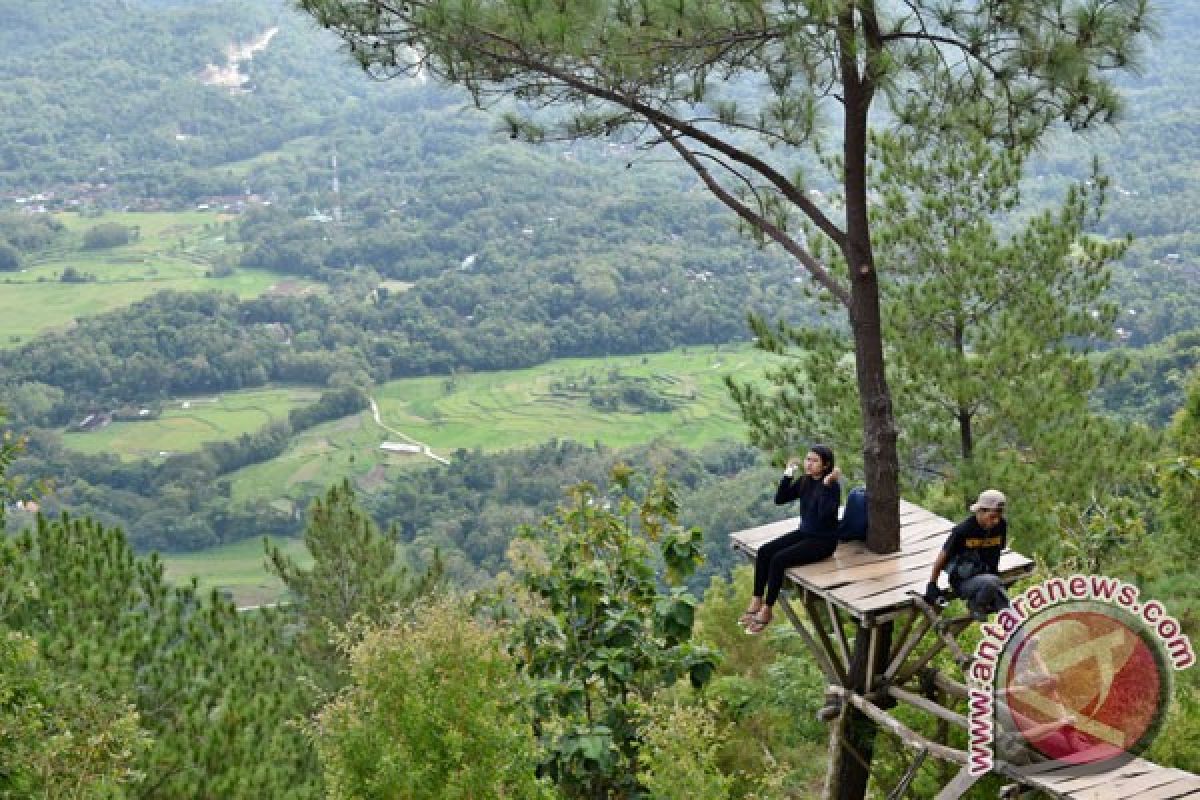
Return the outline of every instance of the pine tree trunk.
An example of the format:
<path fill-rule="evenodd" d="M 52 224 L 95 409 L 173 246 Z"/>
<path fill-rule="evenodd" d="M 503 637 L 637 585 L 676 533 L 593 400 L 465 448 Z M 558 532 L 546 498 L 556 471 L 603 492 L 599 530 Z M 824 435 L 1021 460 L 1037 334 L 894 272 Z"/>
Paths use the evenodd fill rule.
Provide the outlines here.
<path fill-rule="evenodd" d="M 879 283 L 874 261 L 868 216 L 867 157 L 868 120 L 872 90 L 858 74 L 858 64 L 849 44 L 853 39 L 853 13 L 847 9 L 842 20 L 845 31 L 842 60 L 845 111 L 843 152 L 846 213 L 846 236 L 842 249 L 848 269 L 851 288 L 851 302 L 848 310 L 856 357 L 856 374 L 863 424 L 863 457 L 868 496 L 869 529 L 866 544 L 875 553 L 890 553 L 899 550 L 899 511 L 897 436 L 890 392 L 885 373 Z"/>
<path fill-rule="evenodd" d="M 855 347 L 857 381 L 863 425 L 863 459 L 868 495 L 869 528 L 866 543 L 871 552 L 890 553 L 900 550 L 900 541 L 897 436 L 890 392 L 885 372 L 878 289 L 875 271 L 870 265 L 869 247 L 864 255 L 849 263 L 859 265 L 853 268 L 851 323 Z"/>

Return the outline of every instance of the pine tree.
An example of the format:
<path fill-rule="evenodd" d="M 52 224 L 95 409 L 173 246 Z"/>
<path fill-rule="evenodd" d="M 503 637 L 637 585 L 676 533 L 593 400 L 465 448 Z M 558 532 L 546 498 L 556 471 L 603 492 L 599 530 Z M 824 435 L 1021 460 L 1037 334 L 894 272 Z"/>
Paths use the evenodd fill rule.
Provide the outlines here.
<path fill-rule="evenodd" d="M 1090 503 L 1098 486 L 1112 492 L 1137 480 L 1138 464 L 1122 456 L 1123 448 L 1146 447 L 1140 431 L 1093 416 L 1087 399 L 1100 377 L 1087 350 L 1111 338 L 1116 309 L 1106 298 L 1110 265 L 1124 254 L 1129 241 L 1099 239 L 1086 233 L 1102 209 L 1107 180 L 1097 173 L 1069 189 L 1061 204 L 1018 223 L 1022 153 L 996 148 L 980 136 L 966 133 L 954 142 L 925 142 L 908 135 L 876 135 L 872 149 L 880 192 L 873 214 L 876 249 L 890 265 L 884 295 L 890 385 L 894 386 L 902 436 L 901 457 L 914 483 L 936 478 L 947 513 L 960 513 L 984 486 L 1003 486 L 1013 492 L 1012 514 L 1018 530 L 1045 531 L 1047 516 L 1058 502 Z M 796 447 L 798 434 L 835 442 L 852 454 L 861 427 L 853 405 L 838 399 L 854 395 L 850 348 L 836 329 L 804 330 L 781 325 L 775 329 L 756 319 L 760 346 L 790 355 L 791 363 L 768 376 L 776 388 L 770 394 L 750 385 L 733 386 L 757 442 L 778 451 Z"/>
<path fill-rule="evenodd" d="M 314 728 L 331 800 L 381 797 L 411 800 L 469 800 L 496 797 L 529 800 L 554 797 L 553 791 L 536 777 L 537 751 L 531 725 L 530 690 L 505 652 L 501 635 L 468 616 L 441 606 L 414 620 L 398 616 L 378 626 L 372 626 L 350 652 L 351 683 L 320 712 Z"/>
<path fill-rule="evenodd" d="M 305 545 L 314 560 L 311 568 L 303 568 L 268 540 L 264 540 L 268 570 L 279 576 L 289 591 L 290 611 L 298 617 L 302 628 L 300 640 L 309 662 L 323 675 L 327 686 L 340 685 L 338 674 L 345 666 L 336 644 L 337 635 L 357 616 L 371 622 L 381 622 L 400 606 L 411 604 L 416 598 L 430 593 L 441 577 L 440 563 L 436 563 L 416 580 L 410 580 L 406 570 L 397 565 L 397 531 L 393 526 L 384 533 L 358 504 L 349 481 L 345 480 L 313 503 L 304 535 Z"/>
<path fill-rule="evenodd" d="M 99 696 L 60 675 L 40 656 L 36 642 L 26 635 L 0 627 L 0 798 L 18 800 L 25 798 L 96 800 L 116 800 L 135 795 L 139 775 L 132 766 L 150 745 L 148 736 L 140 729 L 138 714 L 123 697 Z"/>
<path fill-rule="evenodd" d="M 955 4 L 932 0 L 885 4 L 869 0 L 799 0 L 795 2 L 688 0 L 577 2 L 547 0 L 300 0 L 298 5 L 343 38 L 360 65 L 378 77 L 428 75 L 467 87 L 482 105 L 501 95 L 531 113 L 505 119 L 514 139 L 613 137 L 669 148 L 753 234 L 784 249 L 846 315 L 854 345 L 854 369 L 863 426 L 863 457 L 870 498 L 869 546 L 880 552 L 894 552 L 899 545 L 897 433 L 884 363 L 879 269 L 871 233 L 869 202 L 873 185 L 866 154 L 872 124 L 930 139 L 952 139 L 944 124 L 950 109 L 971 109 L 961 123 L 991 141 L 1027 147 L 1059 119 L 1075 129 L 1111 119 L 1120 105 L 1106 73 L 1132 64 L 1148 12 L 1146 0 L 1046 3 L 1028 0 Z M 812 190 L 827 188 L 806 173 L 818 159 L 840 192 L 841 205 L 826 203 Z M 836 262 L 821 258 L 821 249 L 837 254 Z"/>
<path fill-rule="evenodd" d="M 1200 368 L 1193 370 L 1184 405 L 1174 416 L 1170 431 L 1170 448 L 1173 458 L 1160 469 L 1160 482 L 1162 486 L 1164 516 L 1169 526 L 1170 541 L 1179 563 L 1192 563 L 1196 557 L 1200 557 L 1200 523 L 1195 512 L 1200 506 Z"/>

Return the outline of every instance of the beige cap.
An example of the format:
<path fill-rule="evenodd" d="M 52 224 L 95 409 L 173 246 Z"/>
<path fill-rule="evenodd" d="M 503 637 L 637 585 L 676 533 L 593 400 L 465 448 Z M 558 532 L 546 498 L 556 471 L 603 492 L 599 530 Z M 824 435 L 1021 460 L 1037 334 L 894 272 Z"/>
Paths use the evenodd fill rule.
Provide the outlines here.
<path fill-rule="evenodd" d="M 998 490 L 992 489 L 988 489 L 981 492 L 976 502 L 970 506 L 970 510 L 974 512 L 982 510 L 1004 510 L 1006 503 L 1006 498 L 1004 494 Z"/>

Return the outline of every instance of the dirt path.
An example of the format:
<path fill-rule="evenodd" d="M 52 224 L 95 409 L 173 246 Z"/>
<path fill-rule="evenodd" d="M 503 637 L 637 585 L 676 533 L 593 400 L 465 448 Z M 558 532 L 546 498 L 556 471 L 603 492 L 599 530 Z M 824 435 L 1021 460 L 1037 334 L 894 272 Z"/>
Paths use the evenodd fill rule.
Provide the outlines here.
<path fill-rule="evenodd" d="M 402 432 L 386 425 L 382 421 L 377 403 L 373 397 L 369 397 L 369 401 L 371 410 L 374 420 L 378 426 L 411 444 L 420 447 L 420 453 L 444 465 L 449 463 L 448 460 L 434 453 L 429 446 Z"/>

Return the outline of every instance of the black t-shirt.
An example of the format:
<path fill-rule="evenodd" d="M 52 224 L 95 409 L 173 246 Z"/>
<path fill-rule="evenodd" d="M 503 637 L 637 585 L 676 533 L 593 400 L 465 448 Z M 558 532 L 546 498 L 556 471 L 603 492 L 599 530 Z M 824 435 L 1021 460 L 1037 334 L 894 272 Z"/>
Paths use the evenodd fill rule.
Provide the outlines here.
<path fill-rule="evenodd" d="M 983 530 L 974 514 L 953 528 L 943 547 L 948 557 L 948 569 L 954 562 L 955 557 L 967 552 L 978 556 L 987 572 L 998 575 L 998 567 L 1001 554 L 1006 545 L 1007 533 L 1007 521 L 1003 518 L 991 530 Z"/>

